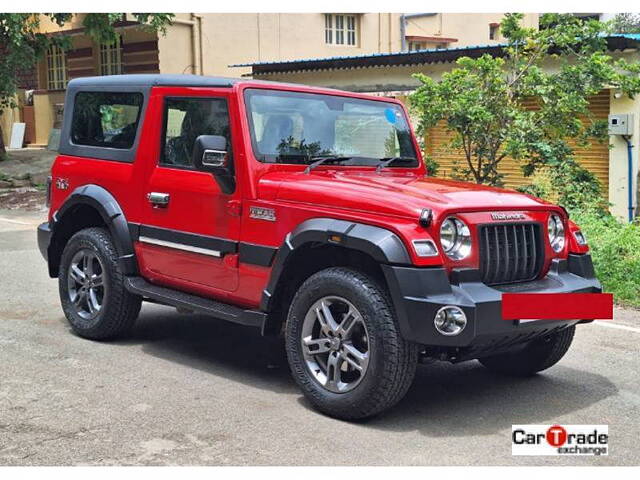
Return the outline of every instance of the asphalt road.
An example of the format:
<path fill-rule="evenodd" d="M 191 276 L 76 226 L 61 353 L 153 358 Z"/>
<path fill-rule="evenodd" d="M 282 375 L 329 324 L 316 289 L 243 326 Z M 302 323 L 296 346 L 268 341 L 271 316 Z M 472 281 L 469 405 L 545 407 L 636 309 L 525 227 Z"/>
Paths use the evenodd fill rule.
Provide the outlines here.
<path fill-rule="evenodd" d="M 56 282 L 47 277 L 45 265 L 37 249 L 34 229 L 43 214 L 0 211 L 0 465 L 122 464 L 299 465 L 639 465 L 640 373 L 640 312 L 617 310 L 615 324 L 580 325 L 572 349 L 559 365 L 534 378 L 513 380 L 489 373 L 476 362 L 457 365 L 439 364 L 420 366 L 417 377 L 406 398 L 390 413 L 367 422 L 352 424 L 330 419 L 313 411 L 297 389 L 275 348 L 250 329 L 199 316 L 177 314 L 173 309 L 146 304 L 130 340 L 101 344 L 80 339 L 70 332 L 58 303 Z M 610 456 L 606 457 L 511 457 L 511 424 L 551 424 L 609 424 Z"/>

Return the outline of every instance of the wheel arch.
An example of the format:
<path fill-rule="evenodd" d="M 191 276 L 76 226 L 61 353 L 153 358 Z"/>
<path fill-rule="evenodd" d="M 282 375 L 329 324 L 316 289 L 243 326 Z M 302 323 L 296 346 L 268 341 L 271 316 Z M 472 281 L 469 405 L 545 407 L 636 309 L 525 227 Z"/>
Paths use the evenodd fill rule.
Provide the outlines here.
<path fill-rule="evenodd" d="M 304 280 L 314 273 L 325 268 L 337 266 L 351 267 L 370 275 L 388 289 L 387 282 L 381 264 L 410 265 L 411 259 L 402 240 L 394 233 L 384 228 L 348 221 L 325 218 L 318 218 L 305 221 L 287 235 L 274 260 L 270 280 L 262 295 L 260 309 L 268 314 L 263 333 L 274 334 L 279 333 L 286 317 L 287 306 L 295 293 Z"/>
<path fill-rule="evenodd" d="M 112 194 L 102 187 L 94 184 L 88 184 L 75 189 L 56 212 L 50 222 L 52 234 L 48 250 L 48 259 L 49 273 L 51 277 L 57 276 L 63 249 L 67 242 L 76 232 L 85 228 L 101 226 L 109 231 L 114 242 L 118 256 L 118 263 L 124 275 L 135 275 L 138 271 L 137 263 L 126 217 L 122 209 Z"/>

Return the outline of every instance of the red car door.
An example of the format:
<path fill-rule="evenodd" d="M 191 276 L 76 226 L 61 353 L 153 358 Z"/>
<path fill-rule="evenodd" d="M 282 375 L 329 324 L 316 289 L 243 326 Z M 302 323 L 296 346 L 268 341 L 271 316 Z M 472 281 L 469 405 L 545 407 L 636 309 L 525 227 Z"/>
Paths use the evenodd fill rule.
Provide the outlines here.
<path fill-rule="evenodd" d="M 232 136 L 229 103 L 231 99 L 229 92 L 222 89 L 189 89 L 187 94 L 176 94 L 181 89 L 155 88 L 151 97 L 149 111 L 161 115 L 158 148 L 155 161 L 149 161 L 149 169 L 144 188 L 144 196 L 136 249 L 142 273 L 149 281 L 204 295 L 222 296 L 238 288 L 237 247 L 239 238 L 240 218 L 232 207 L 239 195 L 238 188 L 231 194 L 224 194 L 212 174 L 194 170 L 191 157 L 194 142 L 199 135 L 221 135 L 227 138 L 227 150 L 233 162 Z"/>

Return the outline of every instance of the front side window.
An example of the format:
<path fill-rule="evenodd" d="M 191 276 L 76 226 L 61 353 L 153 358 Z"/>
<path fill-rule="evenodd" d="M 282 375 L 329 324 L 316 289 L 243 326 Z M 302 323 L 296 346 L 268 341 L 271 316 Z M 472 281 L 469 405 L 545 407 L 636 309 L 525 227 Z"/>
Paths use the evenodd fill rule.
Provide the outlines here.
<path fill-rule="evenodd" d="M 168 98 L 165 102 L 165 108 L 162 144 L 162 153 L 160 161 L 160 165 L 187 168 L 193 168 L 192 153 L 195 141 L 199 135 L 213 135 L 224 136 L 227 141 L 227 151 L 231 151 L 229 116 L 227 102 L 225 98 Z"/>
<path fill-rule="evenodd" d="M 325 14 L 325 42 L 326 44 L 355 46 L 357 44 L 358 26 L 356 15 L 334 14 Z"/>
<path fill-rule="evenodd" d="M 46 57 L 47 63 L 47 89 L 52 90 L 61 90 L 66 88 L 67 82 L 66 56 L 64 50 L 57 46 L 53 45 L 48 49 Z"/>
<path fill-rule="evenodd" d="M 90 146 L 123 149 L 129 149 L 133 147 L 139 123 L 141 110 L 143 103 L 143 95 L 139 93 L 113 92 L 79 92 L 75 98 L 71 131 L 71 139 L 74 144 Z"/>
<path fill-rule="evenodd" d="M 115 42 L 112 44 L 104 44 L 100 45 L 100 71 L 101 75 L 117 75 L 122 74 L 122 65 L 121 42 L 120 36 L 117 36 Z"/>
<path fill-rule="evenodd" d="M 418 162 L 409 127 L 403 111 L 397 104 L 387 102 L 318 94 L 248 89 L 245 94 L 254 154 L 259 161 L 270 163 L 308 164 L 321 157 L 330 156 L 343 160 L 339 165 L 378 165 L 381 160 L 396 157 L 402 157 L 390 166 L 397 167 L 416 167 Z"/>

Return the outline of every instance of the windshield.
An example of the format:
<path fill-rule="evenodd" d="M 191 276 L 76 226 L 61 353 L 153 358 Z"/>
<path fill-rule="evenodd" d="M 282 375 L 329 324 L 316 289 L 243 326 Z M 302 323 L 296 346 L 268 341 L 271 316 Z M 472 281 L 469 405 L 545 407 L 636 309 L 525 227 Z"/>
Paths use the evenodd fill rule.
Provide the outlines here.
<path fill-rule="evenodd" d="M 245 94 L 254 153 L 259 161 L 269 163 L 308 164 L 319 158 L 330 156 L 341 160 L 339 165 L 378 165 L 382 160 L 399 157 L 390 167 L 416 167 L 418 162 L 409 127 L 402 110 L 398 105 L 391 103 L 328 95 L 254 89 L 248 89 Z"/>

